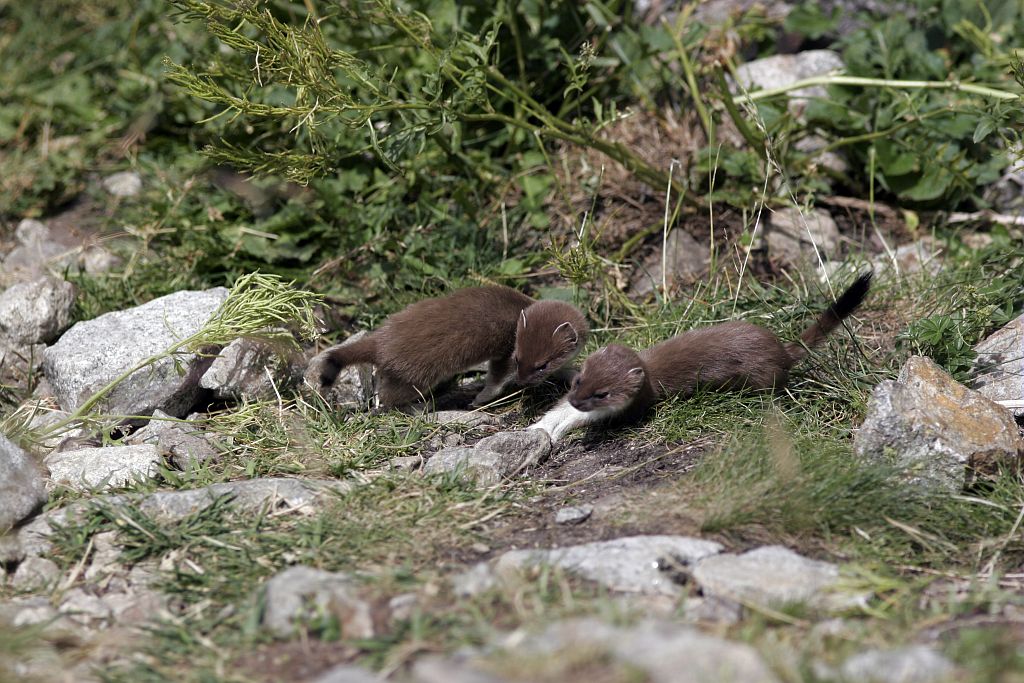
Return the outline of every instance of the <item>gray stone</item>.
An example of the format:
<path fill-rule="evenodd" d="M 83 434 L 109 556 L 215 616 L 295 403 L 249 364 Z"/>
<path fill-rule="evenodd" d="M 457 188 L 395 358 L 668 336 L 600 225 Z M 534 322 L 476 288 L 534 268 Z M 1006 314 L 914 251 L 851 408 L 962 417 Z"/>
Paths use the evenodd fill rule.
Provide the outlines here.
<path fill-rule="evenodd" d="M 43 450 L 53 450 L 69 439 L 82 437 L 86 433 L 80 428 L 75 428 L 69 425 L 50 433 L 50 428 L 70 417 L 70 413 L 60 410 L 56 405 L 55 399 L 32 399 L 22 404 L 19 409 L 30 416 L 27 427 L 32 434 L 31 438 L 36 446 Z"/>
<path fill-rule="evenodd" d="M 141 444 L 137 445 L 90 448 L 52 453 L 43 460 L 49 470 L 52 483 L 65 485 L 75 489 L 88 490 L 118 488 L 139 481 L 144 481 L 157 475 L 162 461 L 159 449 L 154 445 Z"/>
<path fill-rule="evenodd" d="M 795 265 L 806 259 L 818 264 L 818 255 L 825 262 L 838 253 L 840 234 L 837 226 L 828 211 L 821 209 L 814 209 L 806 213 L 791 207 L 775 209 L 769 216 L 766 238 L 770 256 L 774 260 L 787 265 Z"/>
<path fill-rule="evenodd" d="M 62 601 L 58 608 L 58 612 L 68 617 L 74 622 L 84 626 L 90 626 L 98 622 L 111 623 L 114 609 L 99 596 L 88 592 L 83 587 L 75 587 L 66 592 Z"/>
<path fill-rule="evenodd" d="M 681 586 L 662 570 L 677 564 L 689 565 L 721 551 L 722 546 L 715 542 L 680 536 L 652 536 L 628 537 L 548 550 L 519 550 L 507 552 L 498 558 L 494 568 L 499 574 L 511 570 L 550 565 L 598 583 L 611 590 L 632 593 L 676 596 L 682 594 Z"/>
<path fill-rule="evenodd" d="M 344 664 L 335 667 L 312 679 L 307 683 L 379 683 L 380 679 L 376 674 L 364 668 L 348 664 Z"/>
<path fill-rule="evenodd" d="M 25 556 L 25 552 L 21 545 L 19 537 L 16 533 L 5 533 L 0 535 L 0 565 L 16 563 L 21 561 Z"/>
<path fill-rule="evenodd" d="M 474 668 L 473 664 L 454 658 L 432 655 L 418 658 L 413 664 L 411 674 L 413 683 L 510 683 L 510 679 L 499 677 L 492 673 L 478 668 Z"/>
<path fill-rule="evenodd" d="M 124 311 L 108 313 L 92 320 L 77 323 L 45 351 L 44 371 L 63 410 L 73 411 L 104 386 L 146 358 L 163 352 L 174 344 L 198 332 L 210 319 L 229 294 L 224 287 L 198 292 L 180 291 Z M 183 378 L 179 373 L 180 359 L 164 358 L 133 373 L 118 385 L 99 402 L 97 409 L 113 414 L 144 415 L 159 407 L 175 417 L 186 414 L 198 388 L 181 393 Z"/>
<path fill-rule="evenodd" d="M 544 430 L 517 430 L 498 433 L 480 440 L 474 447 L 478 449 L 498 453 L 510 459 L 509 465 L 515 466 L 506 473 L 506 477 L 524 468 L 544 462 L 549 455 L 552 449 L 550 438 Z"/>
<path fill-rule="evenodd" d="M 303 380 L 305 386 L 322 397 L 330 405 L 347 408 L 362 409 L 372 404 L 375 396 L 375 377 L 372 364 L 357 364 L 342 369 L 331 387 L 325 388 L 320 385 L 320 376 L 324 361 L 329 353 L 334 349 L 354 342 L 366 335 L 366 330 L 351 336 L 342 343 L 329 348 L 313 357 L 308 363 Z"/>
<path fill-rule="evenodd" d="M 689 623 L 724 624 L 729 625 L 739 623 L 743 616 L 743 609 L 740 604 L 731 600 L 711 596 L 707 597 L 688 597 L 683 606 L 683 619 Z"/>
<path fill-rule="evenodd" d="M 572 525 L 579 524 L 589 519 L 593 511 L 593 506 L 589 505 L 582 505 L 580 506 L 572 506 L 559 509 L 556 514 L 555 521 L 558 524 L 563 524 Z"/>
<path fill-rule="evenodd" d="M 880 382 L 872 392 L 864 423 L 855 435 L 854 446 L 859 457 L 894 464 L 911 484 L 958 493 L 979 474 L 991 473 L 1002 465 L 1016 461 L 1024 447 L 1011 413 L 982 395 L 959 384 L 928 358 L 914 356 L 910 358 L 901 370 L 898 380 Z"/>
<path fill-rule="evenodd" d="M 356 584 L 351 577 L 340 573 L 334 573 L 303 566 L 293 566 L 282 571 L 267 581 L 264 590 L 265 605 L 262 620 L 264 626 L 277 636 L 286 637 L 293 635 L 297 627 L 331 615 L 337 620 L 344 638 L 369 638 L 375 636 L 370 604 L 358 596 Z"/>
<path fill-rule="evenodd" d="M 447 447 L 433 454 L 422 466 L 421 471 L 426 475 L 455 472 L 482 486 L 498 485 L 506 473 L 513 471 L 516 460 L 495 452 L 472 447 Z"/>
<path fill-rule="evenodd" d="M 50 231 L 46 225 L 36 220 L 26 219 L 20 222 L 14 234 L 19 244 L 5 256 L 0 267 L 0 284 L 6 285 L 30 280 L 43 276 L 51 269 L 60 270 L 73 264 L 74 260 L 74 252 L 51 239 Z"/>
<path fill-rule="evenodd" d="M 453 593 L 458 597 L 465 598 L 472 597 L 493 589 L 497 584 L 497 579 L 489 562 L 479 562 L 468 569 L 454 575 L 449 578 Z"/>
<path fill-rule="evenodd" d="M 141 177 L 137 173 L 130 171 L 124 171 L 110 175 L 103 180 L 103 187 L 112 195 L 118 197 L 131 197 L 136 195 L 141 191 L 142 185 Z"/>
<path fill-rule="evenodd" d="M 255 401 L 271 399 L 296 387 L 301 380 L 303 368 L 296 362 L 298 355 L 283 347 L 276 350 L 268 341 L 255 339 L 237 339 L 224 348 L 217 356 L 200 380 L 200 387 L 213 391 L 214 397 L 223 400 L 242 400 Z"/>
<path fill-rule="evenodd" d="M 452 410 L 438 411 L 425 414 L 423 418 L 430 422 L 434 422 L 444 425 L 457 425 L 469 427 L 491 426 L 499 424 L 498 419 L 491 415 L 476 411 Z"/>
<path fill-rule="evenodd" d="M 846 66 L 839 53 L 829 50 L 808 50 L 793 54 L 769 56 L 739 65 L 736 71 L 738 82 L 750 91 L 783 87 L 804 79 L 843 70 Z M 808 98 L 827 98 L 827 90 L 823 85 L 795 90 L 788 93 L 790 110 L 800 113 L 804 107 Z"/>
<path fill-rule="evenodd" d="M 887 650 L 871 650 L 854 655 L 843 662 L 839 669 L 840 680 L 846 683 L 936 683 L 960 680 L 956 666 L 944 656 L 923 645 L 917 645 Z"/>
<path fill-rule="evenodd" d="M 388 606 L 389 620 L 392 624 L 411 619 L 420 607 L 420 597 L 415 593 L 405 593 L 394 596 L 388 600 Z"/>
<path fill-rule="evenodd" d="M 649 620 L 630 626 L 616 627 L 591 618 L 584 618 L 555 623 L 537 635 L 509 650 L 519 658 L 544 656 L 559 657 L 564 653 L 586 651 L 598 656 L 602 651 L 611 655 L 615 660 L 644 672 L 651 683 L 777 683 L 778 679 L 752 646 L 704 634 L 692 627 L 669 622 Z"/>
<path fill-rule="evenodd" d="M 11 584 L 16 590 L 27 591 L 40 590 L 54 585 L 59 578 L 61 573 L 57 564 L 51 560 L 40 557 L 29 557 L 20 562 L 13 576 Z"/>
<path fill-rule="evenodd" d="M 1024 316 L 1020 316 L 978 344 L 974 349 L 977 354 L 973 370 L 974 376 L 970 386 L 984 396 L 995 401 L 1024 401 Z M 1016 408 L 1013 413 L 1018 417 L 1024 415 L 1024 408 Z"/>
<path fill-rule="evenodd" d="M 38 220 L 26 218 L 19 222 L 15 230 L 15 236 L 17 241 L 22 245 L 29 245 L 38 244 L 49 241 L 51 238 L 50 230 L 45 224 Z"/>
<path fill-rule="evenodd" d="M 400 471 L 412 471 L 420 467 L 424 461 L 423 457 L 419 455 L 412 456 L 401 456 L 393 458 L 389 461 L 389 465 L 390 469 Z"/>
<path fill-rule="evenodd" d="M 90 540 L 92 547 L 92 552 L 89 558 L 89 564 L 84 573 L 84 578 L 90 582 L 97 582 L 108 576 L 124 572 L 124 566 L 121 561 L 121 547 L 117 540 L 117 532 L 109 531 L 93 535 Z"/>
<path fill-rule="evenodd" d="M 693 568 L 692 575 L 705 597 L 716 597 L 744 604 L 775 608 L 796 604 L 802 604 L 816 610 L 839 610 L 861 605 L 867 600 L 868 595 L 843 592 L 840 588 L 840 576 L 838 567 L 830 563 L 809 559 L 781 546 L 766 546 L 741 554 L 721 554 L 703 559 Z"/>
<path fill-rule="evenodd" d="M 928 239 L 923 239 L 916 242 L 898 247 L 891 254 L 883 254 L 874 260 L 874 268 L 880 275 L 889 272 L 895 272 L 901 276 L 922 273 L 933 275 L 937 274 L 942 268 L 939 252 Z"/>
<path fill-rule="evenodd" d="M 75 296 L 75 286 L 65 281 L 50 277 L 44 277 L 33 281 L 12 285 L 0 295 L 0 335 L 15 344 L 27 345 L 41 343 L 48 343 L 58 336 L 68 325 Z"/>
<path fill-rule="evenodd" d="M 351 490 L 351 484 L 335 480 L 307 480 L 276 478 L 260 478 L 215 484 L 199 489 L 154 492 L 149 494 L 120 494 L 97 497 L 91 501 L 113 507 L 130 506 L 160 522 L 174 522 L 208 507 L 224 497 L 229 497 L 230 507 L 240 512 L 257 512 L 266 508 L 277 511 L 292 510 L 311 514 L 335 495 Z M 73 523 L 90 508 L 90 502 L 78 502 L 66 507 L 48 511 L 19 530 L 21 543 L 27 555 L 39 555 L 48 552 L 51 546 L 48 538 L 52 533 L 52 524 L 61 525 Z"/>
<path fill-rule="evenodd" d="M 631 278 L 630 293 L 636 296 L 643 296 L 661 288 L 664 274 L 664 279 L 669 286 L 693 283 L 707 272 L 709 261 L 708 249 L 699 244 L 690 234 L 678 228 L 670 232 L 662 244 L 636 268 Z"/>
<path fill-rule="evenodd" d="M 127 438 L 126 444 L 149 444 L 157 446 L 161 453 L 165 454 L 176 469 L 186 470 L 217 458 L 218 452 L 204 435 L 203 431 L 188 422 L 181 422 L 159 410 L 155 410 L 151 421 L 144 427 Z"/>
<path fill-rule="evenodd" d="M 44 478 L 35 463 L 27 453 L 0 433 L 0 534 L 4 533 L 16 524 L 26 518 L 47 501 L 47 496 Z"/>

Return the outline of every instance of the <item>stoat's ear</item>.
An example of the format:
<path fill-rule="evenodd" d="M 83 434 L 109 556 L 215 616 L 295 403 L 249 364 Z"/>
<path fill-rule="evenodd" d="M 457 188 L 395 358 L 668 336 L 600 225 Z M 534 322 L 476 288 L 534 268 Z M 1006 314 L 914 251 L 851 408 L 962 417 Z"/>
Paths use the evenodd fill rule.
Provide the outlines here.
<path fill-rule="evenodd" d="M 553 332 L 552 337 L 556 336 L 561 328 L 568 328 L 567 332 L 571 334 L 571 341 L 574 346 L 578 344 L 579 340 L 579 336 L 576 330 L 570 322 L 566 321 L 557 326 Z"/>
<path fill-rule="evenodd" d="M 643 367 L 635 367 L 630 369 L 627 374 L 631 376 L 638 376 L 642 377 L 644 375 L 644 371 Z"/>
<path fill-rule="evenodd" d="M 521 316 L 520 321 L 521 319 L 522 327 L 525 329 L 527 326 L 527 324 L 526 309 L 522 309 L 521 312 Z"/>

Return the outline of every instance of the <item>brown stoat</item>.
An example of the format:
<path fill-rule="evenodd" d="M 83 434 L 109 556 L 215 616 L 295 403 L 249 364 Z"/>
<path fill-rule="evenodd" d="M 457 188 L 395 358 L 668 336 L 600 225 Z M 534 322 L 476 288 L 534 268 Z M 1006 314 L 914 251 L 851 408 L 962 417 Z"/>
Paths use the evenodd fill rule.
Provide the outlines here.
<path fill-rule="evenodd" d="M 573 359 L 586 339 L 588 327 L 584 316 L 572 305 L 555 301 L 536 301 L 521 292 L 505 286 L 485 286 L 458 290 L 447 296 L 421 300 L 388 317 L 379 328 L 355 342 L 331 347 L 310 361 L 319 364 L 319 379 L 323 387 L 332 386 L 342 368 L 355 363 L 372 363 L 378 367 L 378 395 L 381 407 L 394 407 L 428 397 L 434 389 L 457 374 L 487 360 L 488 370 L 485 385 L 473 401 L 476 406 L 487 403 L 499 395 L 513 378 L 511 364 L 516 364 L 515 380 L 525 384 L 538 382 L 561 368 Z"/>
<path fill-rule="evenodd" d="M 700 387 L 715 390 L 760 390 L 781 388 L 787 383 L 790 369 L 806 356 L 808 349 L 818 344 L 860 305 L 869 289 L 872 272 L 860 276 L 800 337 L 800 342 L 784 343 L 768 329 L 742 321 L 729 322 L 683 333 L 638 353 L 622 345 L 609 345 L 588 356 L 566 396 L 530 428 L 543 429 L 557 442 L 565 432 L 577 427 L 614 418 L 628 419 L 639 417 L 658 401 L 673 395 L 689 397 Z"/>

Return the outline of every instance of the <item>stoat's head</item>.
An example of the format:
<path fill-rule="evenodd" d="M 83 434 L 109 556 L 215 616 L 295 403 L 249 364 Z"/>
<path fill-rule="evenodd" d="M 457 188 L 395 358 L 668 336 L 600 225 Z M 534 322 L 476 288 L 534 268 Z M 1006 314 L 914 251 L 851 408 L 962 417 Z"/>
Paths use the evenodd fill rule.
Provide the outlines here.
<path fill-rule="evenodd" d="M 517 381 L 521 384 L 534 384 L 569 363 L 579 351 L 586 340 L 589 329 L 583 314 L 570 304 L 557 301 L 538 301 L 521 311 L 518 322 L 513 357 Z"/>
<path fill-rule="evenodd" d="M 578 410 L 585 412 L 601 409 L 620 410 L 627 408 L 641 390 L 646 379 L 646 371 L 642 361 L 637 353 L 627 347 L 619 345 L 611 345 L 600 349 L 586 359 L 580 373 L 573 381 L 568 397 L 569 403 Z"/>

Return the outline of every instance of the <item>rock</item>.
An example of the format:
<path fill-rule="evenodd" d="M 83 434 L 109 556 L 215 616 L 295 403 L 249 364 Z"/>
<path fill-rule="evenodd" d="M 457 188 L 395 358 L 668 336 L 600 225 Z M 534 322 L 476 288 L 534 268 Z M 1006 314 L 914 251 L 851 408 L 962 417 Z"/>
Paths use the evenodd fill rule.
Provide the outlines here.
<path fill-rule="evenodd" d="M 446 447 L 435 453 L 422 466 L 421 471 L 426 475 L 456 472 L 482 486 L 498 485 L 506 473 L 514 471 L 514 460 L 498 453 L 471 447 Z"/>
<path fill-rule="evenodd" d="M 793 54 L 769 56 L 739 65 L 736 72 L 738 82 L 750 91 L 783 87 L 804 79 L 845 69 L 845 64 L 838 53 L 830 50 L 808 50 Z M 799 113 L 804 107 L 808 98 L 827 98 L 827 89 L 823 86 L 816 86 L 788 92 L 790 109 Z"/>
<path fill-rule="evenodd" d="M 418 468 L 424 461 L 423 457 L 419 455 L 412 456 L 401 456 L 393 458 L 389 461 L 389 468 L 393 470 L 402 471 L 412 471 Z"/>
<path fill-rule="evenodd" d="M 180 291 L 124 311 L 108 313 L 92 320 L 76 323 L 53 345 L 47 348 L 43 365 L 44 371 L 63 410 L 73 411 L 97 391 L 144 359 L 164 351 L 175 343 L 196 333 L 205 325 L 229 294 L 224 287 L 198 292 Z M 164 358 L 133 373 L 118 385 L 97 405 L 97 409 L 108 413 L 130 415 L 148 415 L 157 407 L 177 417 L 187 414 L 198 390 L 198 378 L 183 389 L 183 378 L 178 374 L 179 360 Z"/>
<path fill-rule="evenodd" d="M 320 384 L 320 374 L 327 355 L 334 349 L 354 342 L 366 335 L 366 330 L 351 336 L 343 343 L 329 348 L 313 357 L 307 366 L 303 380 L 305 386 L 322 396 L 329 405 L 358 409 L 366 408 L 373 402 L 375 394 L 374 374 L 372 365 L 364 364 L 357 364 L 342 369 L 331 387 L 323 388 Z"/>
<path fill-rule="evenodd" d="M 412 618 L 420 607 L 420 597 L 415 593 L 404 593 L 395 596 L 389 599 L 388 604 L 389 622 L 393 624 L 402 621 L 407 621 Z"/>
<path fill-rule="evenodd" d="M 898 247 L 891 255 L 883 254 L 874 260 L 874 267 L 877 272 L 895 271 L 901 276 L 925 272 L 931 275 L 937 274 L 942 268 L 938 250 L 933 248 L 931 240 L 923 239 L 916 242 Z"/>
<path fill-rule="evenodd" d="M 479 562 L 468 569 L 449 578 L 453 593 L 458 597 L 463 598 L 473 597 L 490 590 L 497 585 L 497 579 L 488 562 Z"/>
<path fill-rule="evenodd" d="M 498 558 L 494 568 L 499 574 L 511 570 L 550 565 L 598 583 L 611 590 L 632 593 L 675 596 L 681 594 L 681 586 L 662 570 L 677 565 L 689 565 L 721 551 L 722 546 L 715 542 L 680 536 L 652 536 L 628 537 L 548 550 L 518 550 L 507 552 Z"/>
<path fill-rule="evenodd" d="M 593 506 L 588 505 L 566 507 L 559 509 L 556 514 L 555 521 L 558 524 L 574 525 L 579 524 L 587 520 L 591 515 L 593 511 Z"/>
<path fill-rule="evenodd" d="M 0 283 L 11 284 L 32 280 L 45 275 L 50 268 L 60 270 L 73 264 L 75 252 L 52 240 L 49 229 L 44 223 L 30 219 L 24 219 L 16 228 L 15 235 L 18 245 L 4 257 L 0 269 Z"/>
<path fill-rule="evenodd" d="M 141 191 L 142 185 L 141 177 L 137 173 L 130 171 L 125 171 L 112 174 L 103 180 L 103 186 L 110 194 L 116 197 L 131 197 L 136 195 Z"/>
<path fill-rule="evenodd" d="M 217 458 L 218 452 L 204 435 L 203 431 L 188 422 L 180 422 L 160 410 L 155 410 L 152 419 L 146 426 L 129 436 L 125 441 L 129 444 L 148 444 L 157 446 L 160 452 L 168 457 L 174 467 L 181 470 L 186 470 Z"/>
<path fill-rule="evenodd" d="M 769 215 L 766 239 L 770 256 L 774 260 L 785 265 L 795 265 L 806 259 L 817 264 L 819 255 L 824 262 L 837 255 L 840 241 L 840 235 L 838 227 L 828 212 L 822 209 L 814 209 L 805 214 L 796 208 L 787 207 L 776 210 Z"/>
<path fill-rule="evenodd" d="M 355 583 L 351 577 L 340 573 L 334 573 L 303 566 L 294 566 L 281 571 L 267 582 L 264 589 L 265 605 L 262 620 L 263 626 L 279 637 L 288 637 L 294 634 L 297 626 L 323 620 L 325 616 L 335 617 L 341 629 L 342 637 L 349 639 L 370 638 L 375 635 L 370 604 L 358 597 Z"/>
<path fill-rule="evenodd" d="M 839 679 L 845 683 L 936 683 L 960 680 L 956 666 L 944 656 L 923 645 L 917 645 L 887 650 L 871 650 L 852 656 L 843 662 L 839 669 Z"/>
<path fill-rule="evenodd" d="M 134 493 L 100 496 L 90 501 L 111 507 L 130 506 L 162 523 L 174 522 L 208 507 L 226 496 L 231 508 L 243 512 L 256 512 L 266 509 L 279 512 L 290 510 L 311 513 L 337 494 L 349 491 L 352 484 L 335 480 L 307 480 L 276 478 L 261 478 L 215 484 L 202 488 L 189 490 L 163 491 L 147 494 Z M 73 523 L 92 506 L 86 501 L 46 512 L 19 530 L 21 543 L 27 555 L 41 555 L 50 550 L 51 524 L 61 525 Z"/>
<path fill-rule="evenodd" d="M 518 661 L 528 660 L 538 664 L 545 655 L 556 662 L 571 653 L 587 652 L 589 658 L 601 661 L 601 653 L 607 653 L 616 661 L 640 670 L 651 683 L 777 683 L 778 679 L 752 646 L 701 633 L 692 627 L 664 621 L 646 620 L 631 626 L 616 627 L 591 618 L 583 618 L 556 623 L 508 651 Z"/>
<path fill-rule="evenodd" d="M 49 598 L 42 596 L 26 596 L 0 603 L 0 623 L 6 623 L 15 628 L 43 624 L 58 618 L 57 610 L 51 605 Z"/>
<path fill-rule="evenodd" d="M 901 370 L 897 381 L 884 381 L 875 386 L 868 404 L 867 415 L 854 440 L 855 451 L 860 457 L 896 465 L 911 484 L 957 493 L 977 475 L 994 472 L 1001 464 L 1016 462 L 1024 447 L 1011 413 L 982 395 L 959 384 L 928 358 L 916 356 L 910 358 Z"/>
<path fill-rule="evenodd" d="M 68 418 L 70 414 L 57 408 L 55 399 L 31 399 L 20 406 L 19 410 L 30 416 L 27 427 L 32 434 L 31 438 L 36 446 L 43 450 L 52 450 L 57 448 L 68 439 L 82 437 L 86 433 L 81 429 L 68 426 L 51 434 L 45 435 L 46 430 Z"/>
<path fill-rule="evenodd" d="M 25 556 L 25 552 L 21 545 L 19 537 L 16 533 L 5 533 L 0 536 L 0 566 L 8 564 L 12 564 L 20 562 Z"/>
<path fill-rule="evenodd" d="M 38 244 L 51 240 L 51 236 L 49 228 L 43 222 L 33 219 L 23 219 L 17 226 L 15 230 L 15 236 L 17 241 L 23 246 Z"/>
<path fill-rule="evenodd" d="M 486 451 L 495 452 L 508 457 L 515 467 L 506 474 L 511 474 L 524 467 L 531 466 L 544 462 L 549 455 L 552 449 L 550 438 L 544 430 L 519 430 L 515 431 L 500 432 L 485 438 L 475 444 L 475 448 Z"/>
<path fill-rule="evenodd" d="M 412 667 L 412 683 L 510 683 L 510 679 L 499 677 L 490 672 L 477 668 L 473 668 L 472 664 L 467 663 L 455 658 L 438 656 L 425 656 L 416 660 Z"/>
<path fill-rule="evenodd" d="M 90 246 L 83 250 L 79 258 L 80 266 L 87 274 L 94 275 L 104 273 L 112 270 L 122 265 L 123 261 L 120 257 L 112 253 L 103 247 L 95 246 Z"/>
<path fill-rule="evenodd" d="M 424 419 L 429 422 L 433 422 L 444 425 L 456 425 L 470 427 L 490 426 L 499 424 L 499 420 L 493 416 L 488 414 L 476 411 L 452 410 L 445 410 L 428 413 L 424 415 Z"/>
<path fill-rule="evenodd" d="M 30 557 L 19 563 L 12 580 L 12 586 L 16 589 L 22 591 L 37 591 L 55 585 L 61 574 L 60 569 L 56 563 L 51 560 L 40 557 Z"/>
<path fill-rule="evenodd" d="M 815 610 L 840 610 L 863 604 L 867 595 L 843 593 L 839 590 L 840 578 L 838 567 L 830 563 L 808 559 L 782 546 L 766 546 L 741 554 L 720 554 L 698 561 L 691 574 L 705 597 L 712 597 L 770 608 L 778 608 L 793 604 L 803 604 Z"/>
<path fill-rule="evenodd" d="M 686 622 L 691 623 L 725 624 L 729 625 L 739 623 L 743 616 L 743 609 L 741 605 L 731 600 L 711 596 L 713 597 L 688 597 L 683 606 L 683 617 Z"/>
<path fill-rule="evenodd" d="M 307 683 L 380 683 L 380 678 L 372 672 L 364 668 L 348 664 L 342 664 L 331 669 L 311 680 Z"/>
<path fill-rule="evenodd" d="M 1024 316 L 1020 316 L 975 346 L 976 357 L 973 370 L 975 375 L 969 386 L 988 398 L 994 400 L 1024 401 Z M 1024 408 L 1016 408 L 1013 412 L 1017 417 L 1024 416 Z"/>
<path fill-rule="evenodd" d="M 51 482 L 82 490 L 118 488 L 139 481 L 143 481 L 157 475 L 162 461 L 159 450 L 156 446 L 147 444 L 140 445 L 87 448 L 72 451 L 52 453 L 43 460 L 50 471 Z"/>
<path fill-rule="evenodd" d="M 296 361 L 296 355 L 284 348 L 276 349 L 267 341 L 254 339 L 236 339 L 220 352 L 200 380 L 200 387 L 213 391 L 214 397 L 221 400 L 240 400 L 255 401 L 271 399 L 296 387 L 302 378 L 302 369 Z"/>
<path fill-rule="evenodd" d="M 30 456 L 0 433 L 0 534 L 4 533 L 16 524 L 29 516 L 48 500 L 43 476 Z"/>
<path fill-rule="evenodd" d="M 638 265 L 631 278 L 630 293 L 636 296 L 643 296 L 661 288 L 663 277 L 663 260 L 665 279 L 669 286 L 676 284 L 690 284 L 704 275 L 707 271 L 709 260 L 708 249 L 699 244 L 691 235 L 683 230 L 675 229 L 670 232 L 663 245 L 659 245 L 658 249 Z"/>
<path fill-rule="evenodd" d="M 50 277 L 43 277 L 31 282 L 15 284 L 0 294 L 0 335 L 15 344 L 26 345 L 51 342 L 68 326 L 75 297 L 75 287 L 66 281 Z"/>

